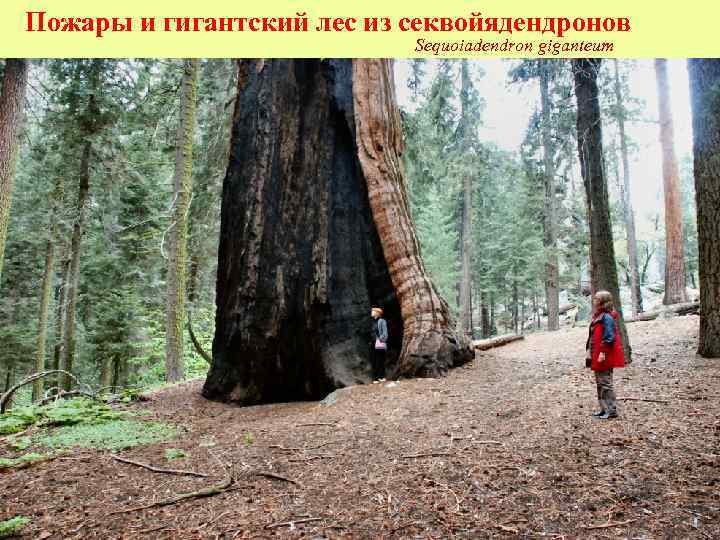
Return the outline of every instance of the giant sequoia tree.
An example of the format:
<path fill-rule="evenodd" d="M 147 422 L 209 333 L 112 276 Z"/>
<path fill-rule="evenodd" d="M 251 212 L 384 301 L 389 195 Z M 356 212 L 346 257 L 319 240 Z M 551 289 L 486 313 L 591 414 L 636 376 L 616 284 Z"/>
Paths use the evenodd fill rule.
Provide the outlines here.
<path fill-rule="evenodd" d="M 663 157 L 662 162 L 665 210 L 666 247 L 665 270 L 665 285 L 664 304 L 673 304 L 687 301 L 681 203 L 680 196 L 680 185 L 678 167 L 674 146 L 674 130 L 672 113 L 670 103 L 669 86 L 667 72 L 667 61 L 663 59 L 655 59 L 655 65 L 658 94 L 660 133 L 660 139 Z"/>
<path fill-rule="evenodd" d="M 698 354 L 707 357 L 720 357 L 720 248 L 720 163 L 720 59 L 690 59 L 689 66 L 694 142 L 693 146 L 695 186 L 697 208 L 698 242 L 700 289 L 700 325 Z"/>
<path fill-rule="evenodd" d="M 202 392 L 206 397 L 246 403 L 318 397 L 332 389 L 369 380 L 371 332 L 369 310 L 373 304 L 384 307 L 390 330 L 390 348 L 400 353 L 391 370 L 394 376 L 434 376 L 473 357 L 466 340 L 456 333 L 447 306 L 425 273 L 409 208 L 406 183 L 400 159 L 402 149 L 400 119 L 396 106 L 390 62 L 383 60 L 277 60 L 243 60 L 240 65 L 229 162 L 223 188 L 216 300 L 217 313 L 212 365 Z"/>
<path fill-rule="evenodd" d="M 592 294 L 601 289 L 609 291 L 613 295 L 617 309 L 622 315 L 608 196 L 608 190 L 603 159 L 602 133 L 597 78 L 601 59 L 578 59 L 572 61 L 577 105 L 577 129 L 579 157 L 586 195 L 587 212 L 590 236 L 590 273 Z M 630 361 L 630 346 L 624 323 L 621 316 L 620 330 L 627 357 Z"/>

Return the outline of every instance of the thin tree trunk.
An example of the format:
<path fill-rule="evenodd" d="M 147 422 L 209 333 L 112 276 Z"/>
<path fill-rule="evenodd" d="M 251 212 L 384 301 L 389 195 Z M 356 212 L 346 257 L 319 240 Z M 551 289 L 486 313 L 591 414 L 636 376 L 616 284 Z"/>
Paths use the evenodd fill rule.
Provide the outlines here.
<path fill-rule="evenodd" d="M 192 162 L 193 136 L 195 121 L 198 59 L 188 59 L 183 62 L 182 90 L 180 100 L 180 114 L 176 144 L 174 204 L 173 224 L 170 231 L 170 239 L 167 279 L 166 330 L 166 380 L 171 383 L 184 379 L 184 334 L 185 300 L 187 272 L 187 228 L 188 214 L 192 189 Z"/>
<path fill-rule="evenodd" d="M 52 293 L 52 281 L 54 268 L 55 252 L 54 246 L 56 234 L 55 211 L 51 217 L 52 222 L 46 247 L 45 266 L 44 274 L 41 288 L 39 316 L 38 323 L 35 365 L 35 372 L 39 373 L 45 370 L 45 364 L 48 318 L 50 304 Z M 33 390 L 32 397 L 33 401 L 41 400 L 43 393 L 43 379 L 38 379 L 33 384 Z"/>
<path fill-rule="evenodd" d="M 490 291 L 490 296 L 489 302 L 490 308 L 490 329 L 489 336 L 496 332 L 495 307 L 495 303 L 494 292 Z"/>
<path fill-rule="evenodd" d="M 663 158 L 662 162 L 665 210 L 666 253 L 665 260 L 665 292 L 663 302 L 666 305 L 687 301 L 683 239 L 682 211 L 680 201 L 679 176 L 678 167 L 674 145 L 674 130 L 672 114 L 670 104 L 669 87 L 667 75 L 667 61 L 663 59 L 655 59 L 655 66 L 658 94 L 660 133 L 660 139 Z"/>
<path fill-rule="evenodd" d="M 80 163 L 78 196 L 70 250 L 70 258 L 67 282 L 67 302 L 65 313 L 61 362 L 61 370 L 72 373 L 74 362 L 76 342 L 76 320 L 77 302 L 80 273 L 80 264 L 81 242 L 84 231 L 87 201 L 89 191 L 91 142 L 87 139 L 84 144 Z M 68 375 L 61 375 L 61 388 L 69 392 L 73 381 Z"/>
<path fill-rule="evenodd" d="M 473 250 L 472 231 L 472 177 L 467 171 L 463 176 L 462 224 L 460 237 L 462 245 L 461 254 L 461 277 L 459 295 L 459 304 L 458 331 L 465 335 L 468 339 L 472 339 L 472 271 L 472 254 Z M 468 136 L 467 131 L 472 122 L 469 115 L 466 102 L 470 89 L 471 84 L 468 64 L 468 60 L 464 59 L 461 63 L 461 110 L 462 136 L 463 140 L 460 144 L 466 144 Z"/>
<path fill-rule="evenodd" d="M 545 287 L 548 316 L 547 330 L 554 331 L 559 330 L 559 292 L 558 288 L 559 274 L 559 269 L 557 249 L 557 235 L 555 181 L 555 168 L 553 158 L 554 153 L 551 132 L 551 105 L 549 93 L 550 75 L 550 60 L 540 61 L 540 79 L 542 126 L 541 134 L 542 138 L 544 169 L 544 185 L 545 189 L 543 226 L 544 232 L 543 242 L 545 250 Z"/>
<path fill-rule="evenodd" d="M 630 272 L 630 282 L 633 317 L 643 311 L 642 295 L 640 287 L 639 270 L 634 212 L 632 205 L 630 186 L 629 153 L 625 125 L 625 108 L 622 94 L 618 62 L 616 58 L 614 61 L 615 81 L 616 116 L 619 132 L 623 174 L 623 180 L 620 186 L 623 211 L 626 233 Z"/>
<path fill-rule="evenodd" d="M 8 392 L 15 384 L 15 361 L 10 358 L 7 362 L 5 377 L 5 389 L 3 393 Z M 13 401 L 12 395 L 8 400 L 5 405 L 5 411 L 11 410 Z"/>
<path fill-rule="evenodd" d="M 55 343 L 53 353 L 52 370 L 59 370 L 62 350 L 62 346 L 64 339 L 63 330 L 64 332 L 63 323 L 66 309 L 66 292 L 68 287 L 69 267 L 70 267 L 67 250 L 67 244 L 64 244 L 61 251 L 60 262 L 62 268 L 58 287 L 55 320 L 55 332 L 54 339 Z M 59 388 L 61 381 L 58 376 L 57 385 Z"/>
<path fill-rule="evenodd" d="M 481 334 L 482 338 L 486 338 L 490 337 L 491 331 L 491 323 L 487 299 L 488 299 L 488 292 L 485 290 L 481 290 L 481 302 L 480 306 L 481 318 Z"/>
<path fill-rule="evenodd" d="M 698 354 L 704 357 L 720 358 L 720 138 L 720 59 L 689 59 L 689 68 L 693 126 L 693 138 L 694 172 L 697 212 L 699 285 L 700 291 L 700 322 Z"/>
<path fill-rule="evenodd" d="M 621 315 L 619 325 L 627 362 L 631 362 L 631 348 L 622 315 L 622 307 L 620 298 L 609 206 L 607 185 L 604 168 L 603 157 L 601 119 L 598 95 L 597 76 L 600 64 L 600 59 L 574 59 L 572 63 L 577 104 L 577 127 L 579 159 L 586 193 L 586 200 L 590 236 L 589 263 L 592 294 L 602 289 L 609 291 L 613 296 L 616 308 Z"/>
<path fill-rule="evenodd" d="M 2 83 L 0 90 L 0 279 L 2 275 L 5 245 L 9 222 L 15 170 L 15 165 L 18 149 L 18 136 L 22 128 L 23 110 L 28 72 L 28 62 L 23 59 L 6 59 Z"/>

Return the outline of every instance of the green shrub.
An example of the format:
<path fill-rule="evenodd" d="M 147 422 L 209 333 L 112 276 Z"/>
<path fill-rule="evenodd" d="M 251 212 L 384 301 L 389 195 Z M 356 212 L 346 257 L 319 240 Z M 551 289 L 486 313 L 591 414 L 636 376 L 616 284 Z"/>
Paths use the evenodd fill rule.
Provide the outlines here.
<path fill-rule="evenodd" d="M 15 535 L 26 525 L 30 523 L 30 519 L 25 516 L 18 516 L 4 521 L 0 521 L 0 538 L 6 538 Z"/>

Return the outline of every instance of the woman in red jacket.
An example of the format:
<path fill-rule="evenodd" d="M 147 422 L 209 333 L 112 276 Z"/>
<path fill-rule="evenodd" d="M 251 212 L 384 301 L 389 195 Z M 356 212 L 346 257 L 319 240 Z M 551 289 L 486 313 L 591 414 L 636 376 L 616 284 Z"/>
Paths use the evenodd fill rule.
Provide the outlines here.
<path fill-rule="evenodd" d="M 595 374 L 600 411 L 592 415 L 603 420 L 617 417 L 616 398 L 613 383 L 613 369 L 625 367 L 624 354 L 618 327 L 619 314 L 614 309 L 612 295 L 607 291 L 598 291 L 593 298 L 593 314 L 586 349 L 586 357 L 591 360 L 591 367 Z"/>

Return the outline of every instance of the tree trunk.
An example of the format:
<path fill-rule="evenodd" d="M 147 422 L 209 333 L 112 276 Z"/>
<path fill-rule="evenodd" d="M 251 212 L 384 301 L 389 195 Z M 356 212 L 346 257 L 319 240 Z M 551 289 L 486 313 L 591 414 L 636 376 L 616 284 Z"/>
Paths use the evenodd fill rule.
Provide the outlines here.
<path fill-rule="evenodd" d="M 79 175 L 79 185 L 76 211 L 71 242 L 66 294 L 67 298 L 63 335 L 63 340 L 61 360 L 61 370 L 72 373 L 75 355 L 76 339 L 76 320 L 77 302 L 80 273 L 80 264 L 81 242 L 85 224 L 87 200 L 89 191 L 91 142 L 86 140 L 82 152 Z M 61 375 L 61 388 L 66 391 L 70 390 L 73 381 L 68 375 Z"/>
<path fill-rule="evenodd" d="M 184 379 L 184 333 L 185 301 L 187 274 L 187 223 L 192 187 L 192 155 L 196 105 L 196 93 L 198 62 L 197 58 L 183 61 L 182 89 L 180 99 L 180 115 L 177 132 L 174 183 L 174 210 L 173 223 L 170 230 L 170 237 L 167 279 L 166 328 L 166 380 L 171 383 Z"/>
<path fill-rule="evenodd" d="M 518 316 L 518 286 L 517 281 L 513 281 L 512 288 L 512 299 L 511 303 L 512 307 L 512 324 L 515 334 L 520 334 L 518 329 L 519 325 Z"/>
<path fill-rule="evenodd" d="M 66 309 L 66 293 L 68 286 L 69 268 L 70 266 L 67 251 L 67 244 L 64 245 L 61 251 L 60 263 L 62 268 L 58 287 L 55 318 L 55 334 L 54 338 L 55 342 L 53 353 L 52 370 L 59 370 L 62 351 L 62 346 L 64 339 L 63 331 L 64 331 L 63 325 Z M 59 387 L 62 379 L 58 376 L 57 385 Z"/>
<path fill-rule="evenodd" d="M 400 134 L 389 65 L 385 60 L 241 60 L 230 157 L 223 189 L 217 289 L 216 331 L 213 346 L 213 362 L 202 392 L 206 397 L 248 403 L 318 398 L 339 387 L 370 381 L 371 306 L 383 307 L 389 330 L 389 357 L 403 345 L 394 375 L 438 374 L 472 356 L 468 344 L 460 345 L 446 306 L 424 273 L 409 212 L 405 182 L 399 163 Z"/>
<path fill-rule="evenodd" d="M 667 61 L 663 59 L 655 59 L 655 65 L 658 94 L 660 133 L 660 139 L 663 157 L 662 162 L 665 210 L 666 247 L 665 268 L 665 291 L 663 303 L 668 305 L 687 301 L 683 237 L 682 215 L 680 197 L 678 166 L 674 146 L 674 130 L 672 114 L 670 106 L 669 87 L 667 75 Z"/>
<path fill-rule="evenodd" d="M 55 244 L 57 232 L 57 227 L 56 218 L 59 195 L 58 190 L 62 188 L 58 184 L 54 196 L 53 208 L 50 219 L 51 220 L 46 247 L 45 263 L 45 267 L 40 296 L 40 305 L 38 321 L 36 354 L 35 361 L 35 372 L 38 373 L 45 371 L 45 364 L 48 318 L 51 298 L 55 256 Z M 40 378 L 33 383 L 33 388 L 32 397 L 33 401 L 39 401 L 43 396 L 43 392 L 44 380 Z"/>
<path fill-rule="evenodd" d="M 23 59 L 6 59 L 0 95 L 0 279 L 2 275 L 5 244 L 8 228 L 14 179 L 16 158 L 19 145 L 17 140 L 22 126 L 24 100 L 27 83 L 28 65 L 27 61 Z"/>
<path fill-rule="evenodd" d="M 5 380 L 5 389 L 3 393 L 7 393 L 15 384 L 15 361 L 12 359 L 8 359 L 6 367 Z M 12 396 L 5 402 L 4 410 L 6 411 L 12 408 L 13 401 Z"/>
<path fill-rule="evenodd" d="M 623 319 L 615 258 L 606 179 L 603 160 L 602 133 L 597 81 L 600 59 L 573 59 L 572 63 L 574 78 L 574 86 L 577 103 L 577 127 L 579 160 L 586 193 L 586 200 L 589 230 L 589 268 L 592 294 L 603 289 L 609 291 L 613 296 L 616 308 L 621 315 L 619 325 L 627 363 L 631 362 L 631 348 Z"/>
<path fill-rule="evenodd" d="M 700 290 L 700 322 L 698 354 L 704 357 L 720 358 L 720 248 L 720 165 L 720 59 L 690 59 L 689 66 L 694 142 L 693 146 L 695 187 L 697 210 L 699 286 Z"/>
<path fill-rule="evenodd" d="M 491 323 L 487 301 L 488 297 L 487 291 L 481 289 L 481 303 L 480 307 L 481 315 L 481 338 L 489 338 L 491 334 Z"/>
<path fill-rule="evenodd" d="M 633 317 L 643 311 L 642 296 L 640 286 L 638 256 L 634 212 L 632 205 L 630 186 L 629 153 L 625 125 L 625 110 L 620 81 L 618 59 L 614 59 L 615 79 L 616 119 L 618 125 L 623 173 L 623 180 L 620 186 L 623 211 L 626 233 L 630 272 L 630 282 Z"/>
<path fill-rule="evenodd" d="M 544 202 L 544 216 L 543 225 L 544 233 L 543 242 L 545 250 L 545 287 L 548 316 L 547 330 L 554 331 L 559 330 L 559 316 L 558 312 L 559 300 L 558 282 L 559 278 L 559 269 L 557 249 L 557 230 L 555 200 L 555 168 L 553 158 L 554 153 L 551 132 L 551 105 L 549 93 L 550 75 L 549 71 L 550 67 L 548 61 L 540 61 L 540 79 L 542 126 L 541 134 L 542 138 L 544 169 L 544 185 L 545 189 Z"/>
<path fill-rule="evenodd" d="M 465 363 L 473 358 L 468 339 L 455 335 L 447 303 L 437 292 L 426 272 L 420 254 L 419 244 L 410 212 L 406 181 L 400 158 L 402 150 L 400 115 L 396 103 L 391 62 L 386 60 L 354 60 L 352 82 L 353 88 L 355 125 L 359 158 L 367 184 L 370 206 L 383 249 L 384 256 L 402 311 L 404 335 L 397 375 L 412 376 L 434 376 L 446 374 L 449 368 Z"/>
<path fill-rule="evenodd" d="M 462 205 L 462 224 L 460 237 L 462 245 L 461 254 L 461 277 L 459 293 L 459 303 L 458 332 L 465 335 L 468 339 L 472 340 L 472 254 L 473 250 L 472 233 L 472 177 L 468 171 L 463 174 Z M 468 138 L 467 128 L 473 123 L 469 117 L 470 113 L 467 109 L 467 97 L 470 91 L 471 84 L 468 64 L 468 60 L 464 59 L 461 63 L 461 97 L 460 102 L 461 108 L 462 144 L 466 146 Z"/>

